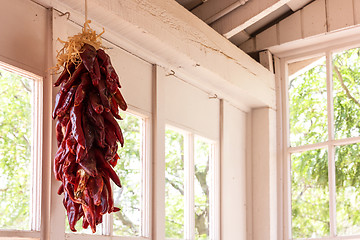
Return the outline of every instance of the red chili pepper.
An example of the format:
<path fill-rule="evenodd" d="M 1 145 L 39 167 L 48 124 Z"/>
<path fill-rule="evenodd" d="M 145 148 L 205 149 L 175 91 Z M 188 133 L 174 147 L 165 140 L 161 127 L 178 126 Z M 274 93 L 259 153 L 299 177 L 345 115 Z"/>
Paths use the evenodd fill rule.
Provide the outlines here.
<path fill-rule="evenodd" d="M 110 180 L 111 178 L 117 186 L 121 187 L 120 179 L 113 168 L 116 164 L 119 157 L 117 153 L 118 147 L 118 140 L 123 147 L 124 141 L 122 132 L 114 117 L 121 119 L 118 108 L 125 110 L 127 106 L 118 88 L 120 86 L 117 75 L 111 64 L 109 56 L 102 50 L 95 51 L 92 46 L 85 44 L 81 52 L 81 64 L 76 67 L 69 63 L 68 71 L 64 71 L 55 83 L 58 87 L 61 83 L 61 89 L 57 95 L 53 116 L 58 118 L 56 125 L 56 134 L 58 145 L 58 150 L 54 159 L 54 174 L 57 180 L 62 181 L 57 194 L 64 194 L 63 203 L 68 215 L 69 226 L 72 231 L 76 231 L 75 226 L 77 221 L 82 218 L 82 225 L 84 229 L 90 225 L 93 232 L 96 232 L 96 225 L 102 222 L 102 216 L 106 213 L 120 211 L 114 204 Z"/>
<path fill-rule="evenodd" d="M 76 66 L 72 63 L 71 63 L 66 67 L 65 67 L 63 71 L 57 80 L 54 84 L 55 87 L 59 86 L 61 83 L 67 81 L 70 76 L 69 72 L 73 72 L 75 67 Z"/>

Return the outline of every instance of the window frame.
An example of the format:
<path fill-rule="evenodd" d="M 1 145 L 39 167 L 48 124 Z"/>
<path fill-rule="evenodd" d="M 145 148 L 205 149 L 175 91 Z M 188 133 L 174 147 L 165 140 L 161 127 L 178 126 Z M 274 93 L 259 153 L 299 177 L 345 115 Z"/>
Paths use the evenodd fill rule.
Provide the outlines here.
<path fill-rule="evenodd" d="M 0 68 L 4 70 L 23 77 L 32 80 L 32 84 L 33 90 L 31 102 L 32 124 L 31 131 L 32 129 L 32 134 L 31 159 L 30 166 L 31 170 L 30 177 L 31 182 L 30 197 L 29 210 L 30 230 L 23 230 L 5 229 L 0 231 L 0 239 L 15 236 L 20 236 L 30 238 L 40 238 L 41 231 L 42 205 L 42 171 L 43 153 L 42 155 L 43 147 L 43 81 L 43 77 L 23 69 L 4 62 L 0 60 Z"/>
<path fill-rule="evenodd" d="M 278 118 L 278 138 L 280 142 L 278 155 L 281 160 L 280 167 L 282 171 L 281 176 L 282 179 L 279 184 L 280 193 L 282 196 L 282 213 L 280 217 L 282 223 L 282 235 L 284 240 L 292 239 L 292 218 L 291 214 L 292 210 L 291 201 L 291 154 L 318 149 L 326 149 L 328 153 L 328 171 L 329 193 L 329 211 L 330 229 L 329 236 L 319 237 L 310 239 L 319 240 L 351 239 L 360 238 L 360 234 L 356 235 L 338 236 L 336 232 L 336 198 L 335 151 L 335 147 L 348 145 L 356 143 L 360 143 L 360 137 L 355 137 L 335 139 L 333 96 L 333 73 L 332 75 L 333 64 L 332 55 L 337 52 L 354 48 L 359 48 L 360 44 L 358 40 L 349 39 L 342 39 L 336 43 L 324 44 L 324 46 L 312 46 L 294 51 L 287 56 L 275 60 L 279 67 L 280 72 L 277 78 L 277 86 L 278 107 L 279 111 Z M 289 93 L 288 90 L 289 77 L 288 72 L 288 64 L 299 61 L 321 56 L 326 56 L 326 64 L 327 116 L 327 129 L 328 137 L 326 141 L 317 143 L 290 147 Z"/>
<path fill-rule="evenodd" d="M 219 160 L 217 156 L 218 141 L 204 137 L 195 130 L 185 127 L 171 121 L 167 121 L 165 125 L 165 131 L 168 129 L 174 131 L 183 135 L 184 139 L 184 236 L 182 239 L 172 238 L 165 238 L 165 240 L 179 240 L 188 239 L 192 240 L 195 239 L 195 217 L 194 219 L 195 211 L 194 212 L 195 198 L 194 186 L 195 178 L 195 139 L 198 138 L 211 145 L 210 154 L 211 158 L 209 164 L 209 174 L 211 174 L 209 197 L 209 240 L 217 239 L 218 228 L 216 226 L 217 219 L 216 214 L 217 198 L 216 200 L 217 178 L 217 173 L 215 170 L 215 165 Z"/>

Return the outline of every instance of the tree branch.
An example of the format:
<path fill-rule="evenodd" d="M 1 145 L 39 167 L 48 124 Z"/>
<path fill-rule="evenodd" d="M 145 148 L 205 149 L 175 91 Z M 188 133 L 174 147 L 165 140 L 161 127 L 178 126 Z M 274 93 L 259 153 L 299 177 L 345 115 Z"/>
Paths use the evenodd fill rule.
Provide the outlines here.
<path fill-rule="evenodd" d="M 179 192 L 180 192 L 181 195 L 184 195 L 184 190 L 182 189 L 172 181 L 170 179 L 166 178 L 165 178 L 168 183 L 170 183 L 171 186 Z"/>
<path fill-rule="evenodd" d="M 23 81 L 21 78 L 20 81 L 23 87 L 24 87 L 26 91 L 31 93 L 32 91 Z"/>
<path fill-rule="evenodd" d="M 340 83 L 342 87 L 345 91 L 347 96 L 352 100 L 354 101 L 354 103 L 360 107 L 360 103 L 352 96 L 349 90 L 345 84 L 341 74 L 339 70 L 335 65 L 334 68 L 334 69 L 339 79 Z"/>
<path fill-rule="evenodd" d="M 128 227 L 133 231 L 131 232 L 138 233 L 138 229 L 137 228 L 131 220 L 121 211 L 117 212 L 116 213 L 116 214 L 119 218 L 123 224 L 124 225 Z"/>

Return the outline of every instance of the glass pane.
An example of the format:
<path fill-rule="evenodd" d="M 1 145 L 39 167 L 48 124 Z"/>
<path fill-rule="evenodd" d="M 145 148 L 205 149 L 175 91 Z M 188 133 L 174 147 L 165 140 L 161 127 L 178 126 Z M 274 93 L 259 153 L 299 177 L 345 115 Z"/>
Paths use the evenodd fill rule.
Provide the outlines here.
<path fill-rule="evenodd" d="M 165 140 L 165 162 L 166 166 L 165 173 L 165 213 L 166 217 L 165 226 L 165 234 L 166 238 L 173 238 L 184 239 L 184 136 L 180 133 L 170 129 L 166 129 Z"/>
<path fill-rule="evenodd" d="M 0 69 L 0 106 L 2 106 L 0 113 L 0 228 L 7 229 L 30 230 L 30 213 L 31 177 L 32 135 L 32 103 L 33 81 L 12 73 Z"/>
<path fill-rule="evenodd" d="M 356 48 L 334 54 L 333 57 L 333 72 L 334 106 L 335 136 L 338 140 L 340 138 L 355 137 L 360 136 L 360 64 L 359 66 L 360 58 L 360 48 Z"/>
<path fill-rule="evenodd" d="M 195 153 L 194 161 L 195 173 L 194 181 L 195 207 L 195 239 L 209 239 L 209 218 L 210 214 L 209 201 L 210 195 L 209 195 L 211 183 L 210 164 L 212 156 L 212 144 L 200 138 L 195 137 L 195 147 L 194 145 Z"/>
<path fill-rule="evenodd" d="M 292 195 L 292 230 L 293 238 L 311 238 L 328 236 L 330 223 L 329 216 L 329 198 L 328 175 L 328 156 L 327 151 L 323 149 L 319 149 L 291 155 Z"/>
<path fill-rule="evenodd" d="M 297 146 L 322 142 L 327 140 L 327 100 L 326 77 L 326 62 L 325 57 L 319 57 L 289 64 L 289 102 L 290 136 L 290 146 Z"/>
<path fill-rule="evenodd" d="M 144 133 L 143 129 L 144 121 L 143 119 L 129 114 L 122 114 L 123 120 L 119 121 L 122 130 L 124 135 L 125 143 L 123 148 L 119 147 L 118 153 L 120 157 L 116 166 L 115 169 L 119 176 L 123 187 L 121 189 L 114 185 L 113 184 L 115 206 L 119 207 L 121 209 L 119 212 L 113 213 L 114 219 L 113 231 L 114 235 L 131 236 L 140 236 L 141 232 L 142 192 L 142 170 L 143 153 L 142 149 L 143 147 Z"/>
<path fill-rule="evenodd" d="M 339 235 L 347 235 L 360 234 L 360 190 L 360 157 L 359 153 L 360 151 L 360 144 L 358 144 L 336 147 L 336 184 L 337 216 L 337 231 Z"/>

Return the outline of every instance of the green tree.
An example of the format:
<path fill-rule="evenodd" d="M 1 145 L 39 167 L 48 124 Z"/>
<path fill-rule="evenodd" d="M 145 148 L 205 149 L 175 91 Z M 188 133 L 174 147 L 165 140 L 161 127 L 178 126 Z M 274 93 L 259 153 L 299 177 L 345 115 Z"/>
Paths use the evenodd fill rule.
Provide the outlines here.
<path fill-rule="evenodd" d="M 31 158 L 32 132 L 31 128 L 32 124 L 32 108 L 31 104 L 32 94 L 32 80 L 27 79 L 16 74 L 0 69 L 0 105 L 2 108 L 0 112 L 0 228 L 5 229 L 9 229 L 30 230 L 30 192 Z"/>
<path fill-rule="evenodd" d="M 306 238 L 328 236 L 330 229 L 329 204 L 328 161 L 328 154 L 326 149 L 319 149 L 291 155 L 292 203 L 292 230 L 294 238 Z M 290 77 L 289 93 L 290 111 L 290 139 L 291 147 L 328 141 L 327 110 L 326 74 L 325 58 L 321 58 L 311 67 L 301 74 L 295 77 Z M 333 106 L 335 139 L 347 138 L 360 136 L 360 49 L 356 48 L 341 52 L 333 55 Z M 335 159 L 336 173 L 336 204 L 337 210 L 336 214 L 337 232 L 340 235 L 360 234 L 360 208 L 358 204 L 360 197 L 360 143 L 342 146 L 336 146 L 335 151 Z"/>
<path fill-rule="evenodd" d="M 166 210 L 166 219 L 165 232 L 167 238 L 171 238 L 184 239 L 184 211 L 185 207 L 184 192 L 185 175 L 184 139 L 184 135 L 176 131 L 167 128 L 165 141 L 166 147 L 166 169 L 165 176 L 166 184 L 165 188 Z M 209 198 L 210 178 L 209 169 L 211 154 L 211 144 L 199 138 L 195 138 L 194 149 L 194 201 L 195 207 L 194 211 L 195 229 L 195 239 L 208 239 L 209 235 Z"/>

